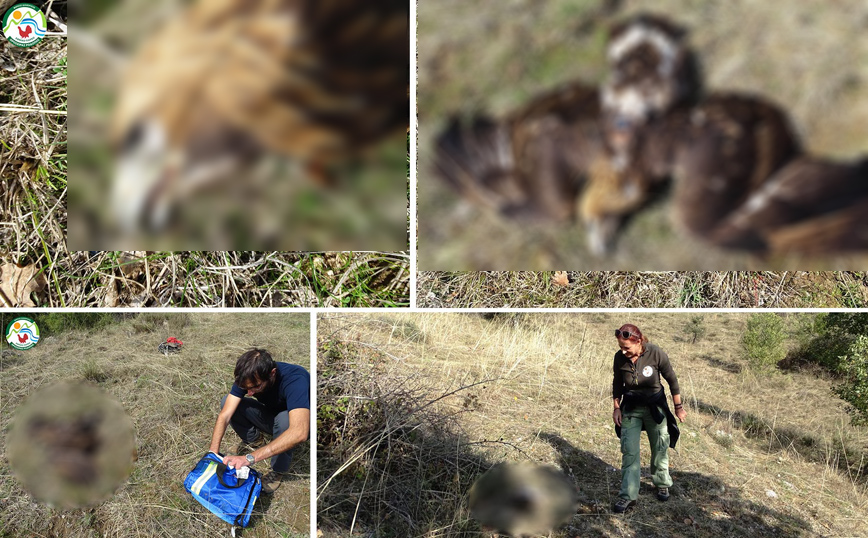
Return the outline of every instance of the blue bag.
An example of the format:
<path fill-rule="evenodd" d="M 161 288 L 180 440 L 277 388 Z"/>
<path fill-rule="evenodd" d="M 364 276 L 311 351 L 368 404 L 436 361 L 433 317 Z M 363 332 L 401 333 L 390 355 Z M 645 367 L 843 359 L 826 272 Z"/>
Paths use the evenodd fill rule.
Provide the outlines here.
<path fill-rule="evenodd" d="M 259 496 L 262 486 L 260 474 L 254 470 L 249 468 L 249 476 L 245 479 L 237 480 L 236 469 L 228 468 L 222 461 L 222 457 L 209 451 L 197 464 L 184 481 L 185 488 L 203 506 L 226 522 L 237 526 L 246 527 L 250 519 L 255 501 Z"/>

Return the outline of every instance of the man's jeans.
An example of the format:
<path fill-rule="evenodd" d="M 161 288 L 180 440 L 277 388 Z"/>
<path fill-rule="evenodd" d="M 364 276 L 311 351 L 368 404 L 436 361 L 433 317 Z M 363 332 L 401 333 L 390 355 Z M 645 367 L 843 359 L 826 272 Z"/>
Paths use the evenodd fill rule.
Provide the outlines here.
<path fill-rule="evenodd" d="M 275 415 L 267 410 L 263 404 L 253 398 L 242 397 L 238 407 L 230 420 L 230 424 L 239 437 L 245 442 L 249 444 L 256 440 L 260 432 L 271 435 L 275 438 L 289 429 L 289 412 L 285 410 Z M 277 472 L 286 472 L 292 460 L 292 449 L 271 458 L 271 469 Z M 225 403 L 227 396 L 221 400 L 221 410 Z"/>
<path fill-rule="evenodd" d="M 653 419 L 650 409 L 646 406 L 640 406 L 622 415 L 621 438 L 622 466 L 622 483 L 619 497 L 635 501 L 638 497 L 640 482 L 640 436 L 643 424 L 648 435 L 651 447 L 651 454 L 650 471 L 653 484 L 658 487 L 671 487 L 672 483 L 668 468 L 668 452 L 670 440 L 665 417 L 661 424 L 657 424 Z"/>

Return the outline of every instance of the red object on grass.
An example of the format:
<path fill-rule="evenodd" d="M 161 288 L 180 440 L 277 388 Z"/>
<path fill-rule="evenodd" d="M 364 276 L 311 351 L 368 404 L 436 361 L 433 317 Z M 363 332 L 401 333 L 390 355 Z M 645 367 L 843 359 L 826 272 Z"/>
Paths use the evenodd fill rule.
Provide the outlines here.
<path fill-rule="evenodd" d="M 168 343 L 176 344 L 180 346 L 183 345 L 183 342 L 178 339 L 174 337 L 170 337 L 165 341 Z"/>

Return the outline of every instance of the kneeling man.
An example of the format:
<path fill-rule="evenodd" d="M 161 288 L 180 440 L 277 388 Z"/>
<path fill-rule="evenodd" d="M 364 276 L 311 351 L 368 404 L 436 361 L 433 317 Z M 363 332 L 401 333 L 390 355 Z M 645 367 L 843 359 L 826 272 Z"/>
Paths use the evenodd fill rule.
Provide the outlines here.
<path fill-rule="evenodd" d="M 243 354 L 237 361 L 234 373 L 235 381 L 229 394 L 223 398 L 222 407 L 215 425 L 209 451 L 219 454 L 220 445 L 227 428 L 230 424 L 242 441 L 234 452 L 241 453 L 245 443 L 255 450 L 245 456 L 231 455 L 225 457 L 223 463 L 230 467 L 238 468 L 271 458 L 271 471 L 263 476 L 263 493 L 273 493 L 286 475 L 292 458 L 293 448 L 309 438 L 310 420 L 309 373 L 301 366 L 274 361 L 269 353 L 262 349 L 253 349 Z M 272 435 L 272 440 L 266 443 L 262 434 Z"/>

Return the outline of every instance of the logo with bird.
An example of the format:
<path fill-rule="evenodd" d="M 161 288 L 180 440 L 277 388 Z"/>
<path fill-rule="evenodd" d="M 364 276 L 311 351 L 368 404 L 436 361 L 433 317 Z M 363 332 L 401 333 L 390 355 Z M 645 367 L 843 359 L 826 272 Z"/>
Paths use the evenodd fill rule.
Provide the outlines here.
<path fill-rule="evenodd" d="M 43 12 L 36 5 L 23 3 L 12 6 L 6 13 L 3 19 L 3 32 L 7 39 L 13 44 L 20 47 L 30 47 L 39 43 L 45 36 L 47 29 L 47 21 Z"/>
<path fill-rule="evenodd" d="M 32 319 L 25 317 L 19 317 L 12 320 L 8 325 L 6 329 L 6 340 L 9 345 L 15 349 L 22 350 L 26 350 L 35 346 L 38 342 L 40 338 L 40 334 L 38 326 Z"/>

